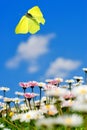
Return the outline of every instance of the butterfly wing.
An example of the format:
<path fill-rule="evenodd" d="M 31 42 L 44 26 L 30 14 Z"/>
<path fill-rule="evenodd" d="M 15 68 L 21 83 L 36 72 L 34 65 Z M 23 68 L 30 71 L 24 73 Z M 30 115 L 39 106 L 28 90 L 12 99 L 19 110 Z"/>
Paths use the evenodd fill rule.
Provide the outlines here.
<path fill-rule="evenodd" d="M 25 16 L 23 16 L 16 27 L 15 32 L 17 34 L 21 34 L 28 33 L 28 18 Z"/>
<path fill-rule="evenodd" d="M 28 32 L 32 33 L 30 34 L 35 34 L 36 32 L 40 30 L 40 26 L 37 22 L 30 18 L 29 17 L 28 24 Z"/>
<path fill-rule="evenodd" d="M 26 16 L 23 16 L 16 27 L 15 32 L 17 34 L 25 34 L 29 32 L 32 34 L 36 33 L 39 29 L 40 31 L 40 26 L 36 21 L 31 18 L 30 18 L 25 15 Z"/>
<path fill-rule="evenodd" d="M 39 7 L 37 6 L 35 6 L 29 10 L 28 9 L 28 13 L 32 15 L 35 20 L 39 23 L 40 23 L 44 24 L 45 22 L 45 20 L 41 11 Z"/>

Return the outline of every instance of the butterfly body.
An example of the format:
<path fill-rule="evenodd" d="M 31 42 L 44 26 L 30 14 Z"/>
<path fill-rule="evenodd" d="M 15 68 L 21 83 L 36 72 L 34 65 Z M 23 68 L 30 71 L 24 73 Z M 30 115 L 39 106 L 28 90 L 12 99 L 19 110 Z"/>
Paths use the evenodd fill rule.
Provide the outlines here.
<path fill-rule="evenodd" d="M 31 14 L 27 13 L 26 12 L 26 17 L 30 18 L 34 18 L 33 17 Z"/>
<path fill-rule="evenodd" d="M 40 30 L 40 26 L 41 22 L 43 25 L 45 22 L 45 18 L 44 20 L 43 16 L 42 12 L 41 12 L 39 7 L 37 6 L 35 6 L 29 10 L 28 11 L 23 17 L 22 15 L 22 17 L 17 26 L 16 25 L 15 33 L 18 34 L 25 34 L 29 32 L 29 33 L 34 34 L 38 31 Z"/>

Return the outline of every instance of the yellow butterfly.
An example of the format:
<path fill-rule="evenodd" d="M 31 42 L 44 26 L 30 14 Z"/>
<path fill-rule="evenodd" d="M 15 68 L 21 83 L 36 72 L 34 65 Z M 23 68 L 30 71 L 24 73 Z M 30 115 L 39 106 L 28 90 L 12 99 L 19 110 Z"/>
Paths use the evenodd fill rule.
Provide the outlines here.
<path fill-rule="evenodd" d="M 45 23 L 45 20 L 41 11 L 39 7 L 37 6 L 35 6 L 29 10 L 28 11 L 24 16 L 23 15 L 19 22 L 17 26 L 16 25 L 15 33 L 18 34 L 25 34 L 29 32 L 32 34 L 33 34 L 40 30 L 40 23 L 43 24 Z"/>

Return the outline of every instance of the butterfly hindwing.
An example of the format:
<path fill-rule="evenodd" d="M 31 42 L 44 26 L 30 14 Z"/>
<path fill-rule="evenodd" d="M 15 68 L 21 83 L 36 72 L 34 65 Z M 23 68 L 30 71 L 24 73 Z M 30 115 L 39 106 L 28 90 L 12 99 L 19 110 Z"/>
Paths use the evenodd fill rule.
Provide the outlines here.
<path fill-rule="evenodd" d="M 40 25 L 35 21 L 29 18 L 28 25 L 28 33 L 29 31 L 32 35 L 33 34 L 40 30 Z"/>

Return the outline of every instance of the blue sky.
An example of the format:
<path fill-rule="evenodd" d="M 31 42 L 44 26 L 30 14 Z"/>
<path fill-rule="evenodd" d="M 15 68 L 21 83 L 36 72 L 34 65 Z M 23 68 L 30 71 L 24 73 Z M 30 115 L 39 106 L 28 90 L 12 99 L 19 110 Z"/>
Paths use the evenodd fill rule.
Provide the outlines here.
<path fill-rule="evenodd" d="M 12 88 L 10 94 L 13 94 L 15 90 L 20 90 L 19 87 L 18 83 L 21 81 L 31 81 L 29 80 L 43 81 L 47 78 L 63 77 L 64 79 L 68 78 L 69 79 L 73 77 L 75 75 L 79 75 L 77 76 L 83 75 L 84 77 L 84 74 L 82 70 L 83 67 L 87 67 L 87 59 L 86 61 L 87 55 L 86 51 L 87 41 L 87 6 L 86 8 L 87 3 L 86 0 L 81 1 L 79 0 L 60 0 L 62 1 L 54 0 L 19 0 L 9 1 L 5 0 L 1 0 L 0 3 L 0 86 L 4 86 Z M 26 13 L 28 9 L 29 9 L 36 5 L 38 5 L 43 13 L 44 17 L 46 20 L 46 22 L 44 26 L 41 25 L 41 30 L 34 35 L 28 34 L 30 33 L 23 35 L 17 35 L 14 31 L 17 24 L 22 16 Z"/>

